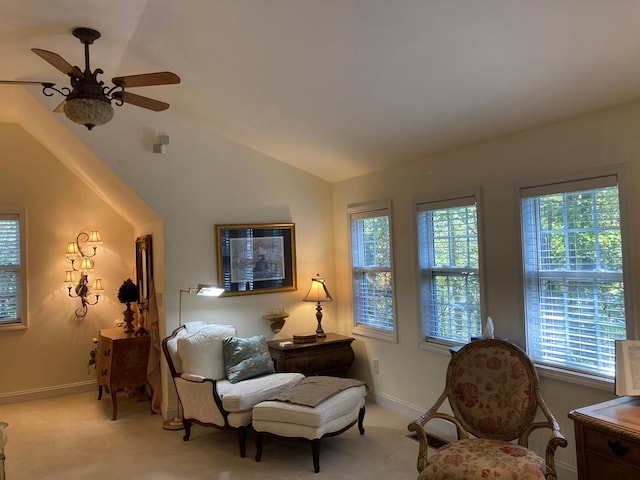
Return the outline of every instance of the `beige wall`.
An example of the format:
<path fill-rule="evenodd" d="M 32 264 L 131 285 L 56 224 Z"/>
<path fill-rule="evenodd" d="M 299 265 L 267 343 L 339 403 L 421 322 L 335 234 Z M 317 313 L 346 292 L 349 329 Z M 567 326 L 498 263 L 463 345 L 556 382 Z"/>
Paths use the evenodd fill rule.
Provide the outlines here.
<path fill-rule="evenodd" d="M 323 274 L 331 286 L 334 282 L 332 187 L 330 183 L 255 151 L 216 135 L 213 126 L 186 120 L 175 124 L 169 133 L 170 141 L 166 154 L 153 154 L 151 143 L 146 143 L 140 148 L 140 130 L 129 128 L 130 122 L 111 122 L 98 131 L 91 133 L 92 150 L 163 220 L 165 288 L 159 292 L 160 303 L 166 310 L 166 324 L 161 325 L 167 334 L 178 326 L 180 290 L 202 283 L 217 283 L 215 224 L 230 224 L 295 222 L 298 290 L 289 292 L 249 295 L 215 299 L 183 295 L 183 322 L 198 320 L 236 325 L 240 335 L 264 334 L 267 339 L 289 336 L 297 332 L 315 331 L 315 306 L 302 300 L 309 287 L 311 277 L 318 273 Z M 269 322 L 261 317 L 277 308 L 283 308 L 290 314 L 282 331 L 276 335 L 271 331 Z M 165 380 L 163 412 L 171 416 L 176 405 L 172 383 Z M 157 130 L 163 131 L 160 118 L 133 109 L 123 113 L 133 122 L 158 121 Z M 336 330 L 335 305 L 328 305 L 323 323 L 330 330 Z M 111 141 L 118 137 L 117 146 Z M 157 138 L 149 135 L 150 142 Z"/>
<path fill-rule="evenodd" d="M 83 171 L 71 172 L 74 156 L 66 146 L 76 138 L 58 123 L 33 123 L 35 118 L 48 118 L 49 113 L 33 114 L 39 107 L 27 96 L 29 116 L 13 112 L 38 141 L 14 124 L 0 124 L 0 139 L 3 143 L 0 203 L 22 203 L 28 208 L 29 246 L 30 286 L 31 328 L 24 332 L 0 332 L 0 394 L 79 384 L 87 381 L 86 362 L 90 339 L 101 326 L 109 326 L 121 309 L 113 292 L 82 321 L 73 318 L 74 302 L 68 298 L 59 278 L 65 269 L 62 252 L 69 238 L 79 230 L 98 226 L 104 235 L 105 287 L 117 287 L 124 276 L 132 275 L 134 238 L 152 232 L 160 311 L 162 336 L 178 325 L 179 290 L 201 283 L 216 283 L 214 224 L 292 222 L 296 224 L 298 291 L 217 299 L 184 296 L 183 321 L 202 320 L 236 325 L 241 335 L 263 334 L 269 339 L 315 329 L 314 306 L 301 301 L 315 272 L 325 275 L 336 302 L 325 306 L 325 330 L 351 333 L 351 297 L 346 206 L 350 203 L 387 199 L 392 200 L 399 343 L 391 343 L 359 336 L 354 344 L 357 354 L 354 374 L 370 382 L 374 398 L 410 418 L 427 408 L 441 391 L 448 355 L 420 349 L 412 202 L 415 198 L 481 188 L 484 204 L 485 274 L 488 312 L 494 320 L 497 335 L 509 337 L 523 345 L 523 319 L 518 262 L 517 186 L 523 182 L 578 173 L 616 164 L 625 164 L 631 245 L 636 244 L 640 234 L 634 206 L 640 202 L 640 148 L 637 131 L 640 122 L 640 104 L 629 105 L 428 158 L 403 167 L 332 184 L 213 134 L 213 126 L 185 120 L 175 123 L 168 154 L 158 156 L 150 151 L 155 131 L 165 131 L 159 119 L 142 133 L 127 122 L 113 122 L 94 132 L 75 132 L 80 138 L 91 139 L 91 151 L 100 161 Z M 544 377 L 542 383 L 545 395 L 571 444 L 557 454 L 566 479 L 576 475 L 572 425 L 566 416 L 569 409 L 610 398 L 611 392 Z M 282 332 L 275 336 L 262 316 L 279 306 L 291 313 Z M 163 414 L 172 414 L 176 404 L 172 386 L 165 376 Z M 130 122 L 144 124 L 143 114 L 135 110 L 127 111 Z M 380 374 L 372 375 L 369 367 L 371 358 L 379 358 Z M 640 270 L 638 256 L 632 255 L 633 278 Z M 85 184 L 112 176 L 108 181 L 88 189 Z M 73 139 L 64 142 L 54 141 L 64 133 Z M 80 214 L 70 214 L 68 206 L 73 205 Z M 637 283 L 629 286 L 638 299 Z"/>
<path fill-rule="evenodd" d="M 0 141 L 3 151 L 0 161 L 0 206 L 26 208 L 28 299 L 29 326 L 27 330 L 0 331 L 0 399 L 41 392 L 48 392 L 82 386 L 95 382 L 95 374 L 87 368 L 92 337 L 97 336 L 98 328 L 111 327 L 115 319 L 121 317 L 122 306 L 117 299 L 117 290 L 124 279 L 132 275 L 134 260 L 134 234 L 132 226 L 117 213 L 112 206 L 100 197 L 19 125 L 10 123 L 0 123 Z M 95 274 L 102 278 L 105 292 L 97 305 L 90 307 L 85 318 L 77 318 L 74 313 L 81 301 L 68 297 L 63 281 L 68 264 L 64 257 L 67 241 L 74 241 L 78 232 L 99 229 L 104 242 L 95 259 Z"/>
<path fill-rule="evenodd" d="M 79 183 L 90 185 L 93 191 L 113 205 L 116 212 L 133 226 L 127 236 L 132 245 L 136 236 L 148 233 L 153 235 L 154 267 L 160 314 L 160 335 L 170 333 L 178 324 L 179 291 L 201 283 L 217 283 L 214 224 L 292 222 L 296 224 L 296 239 L 298 291 L 215 299 L 184 295 L 183 321 L 203 320 L 236 325 L 241 335 L 263 334 L 269 339 L 315 330 L 315 306 L 302 300 L 309 287 L 311 276 L 322 273 L 330 284 L 334 283 L 332 188 L 330 183 L 212 133 L 213 127 L 183 116 L 179 108 L 171 108 L 176 116 L 168 133 L 163 115 L 150 115 L 142 109 L 124 107 L 117 113 L 127 117 L 122 121 L 113 121 L 90 132 L 82 127 L 57 121 L 52 114 L 22 88 L 0 90 L 0 120 L 18 122 L 78 176 Z M 282 331 L 276 335 L 271 331 L 269 322 L 261 317 L 277 308 L 285 308 L 290 315 Z M 176 405 L 173 386 L 165 371 L 163 387 L 163 415 L 174 416 Z M 152 147 L 158 131 L 167 132 L 172 140 L 165 155 L 153 154 Z M 335 304 L 326 305 L 324 324 L 328 330 L 336 330 Z"/>
<path fill-rule="evenodd" d="M 361 337 L 356 342 L 358 356 L 356 375 L 370 381 L 378 399 L 408 414 L 424 411 L 434 402 L 442 389 L 448 353 L 419 349 L 419 319 L 413 207 L 413 199 L 431 195 L 444 195 L 477 188 L 482 188 L 484 225 L 485 270 L 487 311 L 495 323 L 496 335 L 508 337 L 524 346 L 524 334 L 519 255 L 517 186 L 524 182 L 574 174 L 622 163 L 626 165 L 627 194 L 622 200 L 629 208 L 629 225 L 632 241 L 626 252 L 632 256 L 633 277 L 637 278 L 640 268 L 639 258 L 634 251 L 640 237 L 636 205 L 640 204 L 640 144 L 638 130 L 640 123 L 640 104 L 634 104 L 555 124 L 539 129 L 431 157 L 404 167 L 365 176 L 336 184 L 334 188 L 334 222 L 336 249 L 336 274 L 339 297 L 338 314 L 343 329 L 350 332 L 352 317 L 350 301 L 346 301 L 350 291 L 350 279 L 346 209 L 349 203 L 388 199 L 393 202 L 393 224 L 397 311 L 399 328 L 399 344 Z M 566 417 L 570 409 L 613 397 L 610 390 L 605 391 L 543 377 L 542 382 L 545 396 L 571 442 L 569 448 L 557 453 L 562 465 L 571 472 L 575 467 L 572 422 Z M 379 375 L 371 374 L 370 361 L 373 357 L 379 359 Z M 635 302 L 639 298 L 636 284 L 628 285 Z"/>

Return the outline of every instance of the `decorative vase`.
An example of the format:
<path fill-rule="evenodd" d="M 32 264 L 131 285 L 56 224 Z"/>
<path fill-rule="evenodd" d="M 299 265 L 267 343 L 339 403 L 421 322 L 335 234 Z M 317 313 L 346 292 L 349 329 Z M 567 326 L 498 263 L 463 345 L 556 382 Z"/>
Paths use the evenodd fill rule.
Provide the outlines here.
<path fill-rule="evenodd" d="M 127 309 L 123 312 L 125 325 L 124 328 L 124 332 L 127 333 L 133 333 L 135 329 L 134 330 L 133 324 L 134 316 L 134 312 L 131 308 L 129 303 L 127 303 Z"/>

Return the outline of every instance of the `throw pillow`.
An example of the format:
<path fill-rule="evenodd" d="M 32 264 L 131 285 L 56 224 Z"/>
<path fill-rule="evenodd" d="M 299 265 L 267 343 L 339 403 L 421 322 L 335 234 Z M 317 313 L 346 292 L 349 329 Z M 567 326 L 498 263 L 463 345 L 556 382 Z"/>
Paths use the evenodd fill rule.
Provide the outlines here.
<path fill-rule="evenodd" d="M 198 375 L 212 379 L 218 379 L 223 378 L 227 375 L 224 367 L 224 361 L 222 341 L 226 337 L 237 333 L 234 327 L 229 325 L 208 324 L 197 330 L 178 338 L 177 343 L 177 351 L 182 363 L 182 373 L 189 373 Z"/>
<path fill-rule="evenodd" d="M 263 335 L 246 338 L 233 337 L 228 337 L 223 340 L 223 350 L 227 379 L 232 383 L 236 383 L 240 381 L 271 373 L 275 373 L 273 362 L 270 355 L 267 343 Z"/>

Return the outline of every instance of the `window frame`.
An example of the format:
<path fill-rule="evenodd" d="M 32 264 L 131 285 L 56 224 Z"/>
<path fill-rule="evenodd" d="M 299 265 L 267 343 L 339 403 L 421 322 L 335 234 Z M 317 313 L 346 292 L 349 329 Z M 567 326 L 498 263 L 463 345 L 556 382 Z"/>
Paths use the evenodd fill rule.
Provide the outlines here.
<path fill-rule="evenodd" d="M 20 266 L 19 270 L 20 278 L 20 309 L 18 321 L 4 322 L 0 322 L 0 331 L 4 331 L 28 328 L 28 293 L 27 270 L 27 255 L 26 248 L 27 244 L 26 215 L 26 209 L 22 208 L 8 208 L 0 207 L 0 218 L 13 218 L 17 216 L 19 230 L 20 254 Z"/>
<path fill-rule="evenodd" d="M 597 188 L 597 183 L 603 181 L 608 177 L 616 177 L 617 181 L 622 255 L 622 280 L 624 284 L 624 298 L 626 338 L 631 339 L 636 338 L 635 311 L 633 304 L 633 288 L 631 256 L 628 245 L 632 245 L 630 238 L 631 227 L 629 223 L 627 185 L 624 164 L 619 164 L 607 167 L 593 169 L 568 175 L 543 178 L 520 182 L 516 189 L 518 225 L 518 253 L 520 257 L 521 278 L 522 284 L 520 289 L 525 343 L 529 352 L 529 331 L 527 317 L 527 275 L 524 252 L 524 232 L 525 228 L 522 203 L 524 198 L 540 196 L 552 193 L 578 191 Z M 551 378 L 601 389 L 609 390 L 614 381 L 613 377 L 608 377 L 599 374 L 576 370 L 558 365 L 543 363 L 531 358 L 541 375 Z M 524 196 L 524 191 L 538 192 L 534 195 L 528 194 Z M 565 188 L 570 184 L 573 188 Z"/>
<path fill-rule="evenodd" d="M 423 270 L 421 266 L 421 256 L 420 252 L 423 247 L 420 243 L 419 232 L 419 216 L 421 212 L 460 207 L 476 203 L 476 213 L 478 245 L 478 269 L 481 332 L 488 314 L 487 312 L 485 270 L 483 223 L 483 212 L 482 189 L 476 188 L 446 195 L 428 196 L 420 197 L 413 200 L 413 213 L 415 248 L 414 248 L 416 276 L 418 322 L 419 347 L 449 353 L 449 347 L 468 343 L 450 339 L 428 336 L 425 330 L 425 313 L 423 307 L 422 291 L 423 287 Z M 464 199 L 474 199 L 470 202 Z M 443 270 L 439 268 L 435 270 Z"/>
<path fill-rule="evenodd" d="M 391 201 L 378 201 L 353 204 L 347 205 L 347 227 L 349 243 L 350 275 L 352 314 L 352 333 L 355 334 L 379 339 L 391 342 L 398 343 L 398 331 L 396 291 L 396 285 L 394 265 L 393 218 Z M 391 284 L 392 292 L 391 296 L 392 306 L 391 311 L 393 323 L 393 330 L 388 330 L 374 327 L 365 323 L 359 321 L 356 309 L 357 305 L 354 284 L 355 280 L 354 271 L 355 270 L 354 261 L 352 222 L 355 216 L 363 218 L 368 218 L 385 215 L 388 217 L 389 229 L 389 254 L 390 264 L 389 271 L 391 275 Z"/>

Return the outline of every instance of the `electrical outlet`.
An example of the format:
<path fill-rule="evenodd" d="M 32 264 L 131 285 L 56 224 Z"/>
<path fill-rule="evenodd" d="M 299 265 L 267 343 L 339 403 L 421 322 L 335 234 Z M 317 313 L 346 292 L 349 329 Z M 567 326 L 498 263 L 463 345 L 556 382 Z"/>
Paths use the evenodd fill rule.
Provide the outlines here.
<path fill-rule="evenodd" d="M 372 369 L 374 374 L 378 374 L 379 372 L 379 360 L 377 359 L 372 359 Z"/>

